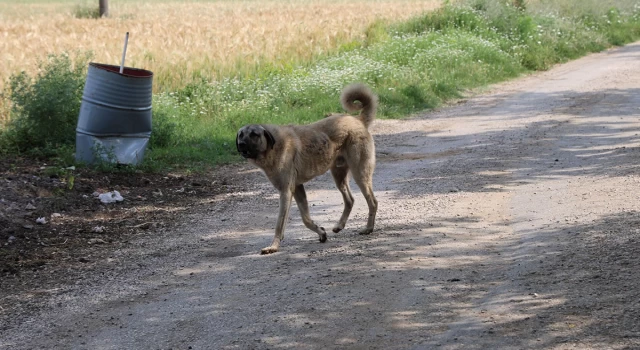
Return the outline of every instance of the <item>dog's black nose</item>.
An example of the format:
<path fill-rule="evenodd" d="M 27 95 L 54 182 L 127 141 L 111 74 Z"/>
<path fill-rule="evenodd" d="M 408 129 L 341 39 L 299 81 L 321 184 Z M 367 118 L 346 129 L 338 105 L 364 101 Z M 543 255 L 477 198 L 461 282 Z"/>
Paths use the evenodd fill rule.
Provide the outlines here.
<path fill-rule="evenodd" d="M 238 150 L 241 151 L 241 152 L 246 150 L 247 149 L 247 145 L 246 142 L 243 141 L 239 141 L 237 145 L 238 146 Z"/>

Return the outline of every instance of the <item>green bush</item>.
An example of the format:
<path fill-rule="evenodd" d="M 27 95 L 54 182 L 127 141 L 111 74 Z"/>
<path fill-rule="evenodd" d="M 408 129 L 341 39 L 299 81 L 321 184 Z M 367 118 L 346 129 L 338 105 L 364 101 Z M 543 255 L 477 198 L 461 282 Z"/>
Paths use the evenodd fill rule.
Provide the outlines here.
<path fill-rule="evenodd" d="M 10 120 L 5 130 L 0 136 L 1 142 L 5 150 L 45 157 L 51 156 L 60 147 L 71 145 L 75 142 L 75 131 L 86 75 L 87 65 L 91 54 L 79 54 L 73 59 L 67 54 L 49 56 L 47 60 L 39 64 L 39 72 L 34 78 L 23 72 L 11 76 L 5 94 L 11 102 Z"/>

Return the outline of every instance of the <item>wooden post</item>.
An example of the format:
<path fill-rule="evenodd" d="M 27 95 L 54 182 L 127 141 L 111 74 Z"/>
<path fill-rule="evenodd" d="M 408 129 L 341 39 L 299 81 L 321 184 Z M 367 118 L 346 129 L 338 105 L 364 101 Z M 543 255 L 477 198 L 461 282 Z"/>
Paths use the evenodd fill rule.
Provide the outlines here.
<path fill-rule="evenodd" d="M 109 16 L 108 1 L 109 0 L 99 0 L 99 9 L 100 17 L 107 17 Z"/>

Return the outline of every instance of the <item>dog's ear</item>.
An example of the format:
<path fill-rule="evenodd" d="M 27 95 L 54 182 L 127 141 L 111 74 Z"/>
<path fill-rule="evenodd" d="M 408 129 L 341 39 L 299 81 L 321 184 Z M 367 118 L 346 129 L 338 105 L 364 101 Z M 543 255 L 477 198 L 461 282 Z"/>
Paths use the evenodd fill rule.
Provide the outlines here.
<path fill-rule="evenodd" d="M 274 137 L 271 132 L 263 128 L 264 132 L 264 135 L 267 141 L 267 143 L 270 149 L 273 149 L 276 142 Z"/>

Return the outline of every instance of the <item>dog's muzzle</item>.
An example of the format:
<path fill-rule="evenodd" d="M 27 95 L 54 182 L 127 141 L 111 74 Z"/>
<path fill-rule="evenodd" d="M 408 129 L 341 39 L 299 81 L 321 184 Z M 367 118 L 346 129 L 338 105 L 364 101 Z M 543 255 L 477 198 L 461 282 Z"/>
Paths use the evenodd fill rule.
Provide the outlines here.
<path fill-rule="evenodd" d="M 251 151 L 246 143 L 242 141 L 239 141 L 237 147 L 238 145 L 238 150 L 242 157 L 246 159 L 255 159 L 256 155 Z"/>
<path fill-rule="evenodd" d="M 255 159 L 256 157 L 248 152 L 240 152 L 241 156 L 246 159 Z"/>

